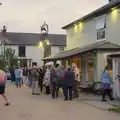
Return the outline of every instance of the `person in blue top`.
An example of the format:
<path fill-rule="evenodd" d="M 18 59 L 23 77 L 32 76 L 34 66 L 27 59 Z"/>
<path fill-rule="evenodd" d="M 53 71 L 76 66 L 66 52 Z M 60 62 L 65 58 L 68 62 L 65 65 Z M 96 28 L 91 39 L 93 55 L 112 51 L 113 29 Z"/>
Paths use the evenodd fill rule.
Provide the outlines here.
<path fill-rule="evenodd" d="M 19 87 L 21 87 L 22 75 L 22 71 L 18 66 L 17 69 L 15 71 L 16 84 L 17 89 Z"/>
<path fill-rule="evenodd" d="M 106 95 L 108 95 L 110 99 L 110 100 L 114 100 L 111 94 L 111 86 L 110 88 L 112 81 L 110 74 L 108 70 L 108 66 L 107 65 L 104 69 L 104 71 L 103 71 L 101 76 L 102 84 L 103 91 L 102 100 L 100 101 L 107 102 L 106 98 L 105 100 Z"/>

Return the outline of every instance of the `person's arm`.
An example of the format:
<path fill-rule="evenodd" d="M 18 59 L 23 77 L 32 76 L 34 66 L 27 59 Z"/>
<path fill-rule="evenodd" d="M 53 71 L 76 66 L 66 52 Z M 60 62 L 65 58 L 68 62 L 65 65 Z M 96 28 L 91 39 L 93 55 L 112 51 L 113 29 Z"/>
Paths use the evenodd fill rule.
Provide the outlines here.
<path fill-rule="evenodd" d="M 112 79 L 109 72 L 107 72 L 107 76 L 110 81 L 110 83 L 112 83 Z"/>

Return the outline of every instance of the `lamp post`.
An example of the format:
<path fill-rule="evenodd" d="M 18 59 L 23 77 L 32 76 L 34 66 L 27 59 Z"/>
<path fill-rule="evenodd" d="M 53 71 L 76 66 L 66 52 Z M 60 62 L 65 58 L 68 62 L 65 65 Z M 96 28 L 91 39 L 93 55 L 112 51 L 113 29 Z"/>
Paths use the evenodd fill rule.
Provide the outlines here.
<path fill-rule="evenodd" d="M 39 44 L 41 46 L 43 46 L 44 50 L 44 57 L 46 57 L 50 55 L 51 55 L 51 50 L 50 43 L 48 39 L 48 31 L 49 33 L 48 23 L 47 25 L 44 21 L 44 23 L 41 27 L 41 34 L 40 38 L 41 36 L 40 40 L 41 40 Z"/>

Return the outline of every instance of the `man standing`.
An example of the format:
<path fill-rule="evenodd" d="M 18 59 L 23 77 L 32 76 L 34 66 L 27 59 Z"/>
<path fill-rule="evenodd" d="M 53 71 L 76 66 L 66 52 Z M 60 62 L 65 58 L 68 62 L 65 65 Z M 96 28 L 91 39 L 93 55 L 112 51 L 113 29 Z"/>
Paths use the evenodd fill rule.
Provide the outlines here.
<path fill-rule="evenodd" d="M 78 98 L 79 97 L 78 86 L 79 88 L 80 82 L 80 70 L 78 69 L 76 64 L 74 63 L 73 62 L 72 67 L 73 71 L 75 75 L 75 80 L 74 93 L 75 96 L 73 97 Z"/>
<path fill-rule="evenodd" d="M 31 71 L 31 75 L 32 83 L 32 95 L 40 95 L 40 88 L 38 84 L 39 76 L 39 74 L 36 67 L 35 65 Z"/>
<path fill-rule="evenodd" d="M 7 78 L 7 77 L 4 71 L 0 70 L 0 95 L 4 98 L 6 103 L 5 102 L 5 106 L 6 106 L 10 105 L 5 94 L 5 86 Z"/>
<path fill-rule="evenodd" d="M 27 85 L 28 79 L 28 71 L 27 67 L 24 67 L 23 72 L 23 84 L 26 85 Z"/>
<path fill-rule="evenodd" d="M 63 84 L 63 92 L 65 97 L 65 101 L 67 101 L 68 99 L 68 95 L 69 97 L 69 100 L 73 100 L 72 99 L 72 90 L 75 83 L 75 75 L 73 71 L 72 71 L 70 67 L 68 67 L 64 77 Z M 69 92 L 69 95 L 68 94 Z"/>
<path fill-rule="evenodd" d="M 17 89 L 19 86 L 21 88 L 22 75 L 22 69 L 21 71 L 20 67 L 17 67 L 17 69 L 15 71 L 16 84 Z"/>

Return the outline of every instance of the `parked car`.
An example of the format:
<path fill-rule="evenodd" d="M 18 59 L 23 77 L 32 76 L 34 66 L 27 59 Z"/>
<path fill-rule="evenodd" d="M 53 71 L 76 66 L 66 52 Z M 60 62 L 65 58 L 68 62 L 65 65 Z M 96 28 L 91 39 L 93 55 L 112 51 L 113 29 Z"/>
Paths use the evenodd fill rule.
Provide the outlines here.
<path fill-rule="evenodd" d="M 11 80 L 11 75 L 9 71 L 7 71 L 6 73 L 5 71 L 7 78 L 7 80 Z"/>

